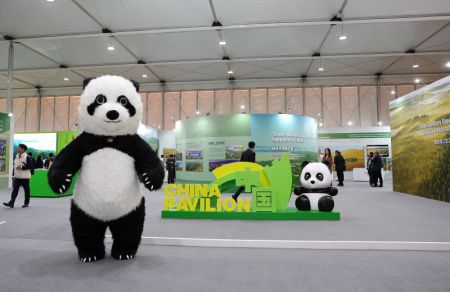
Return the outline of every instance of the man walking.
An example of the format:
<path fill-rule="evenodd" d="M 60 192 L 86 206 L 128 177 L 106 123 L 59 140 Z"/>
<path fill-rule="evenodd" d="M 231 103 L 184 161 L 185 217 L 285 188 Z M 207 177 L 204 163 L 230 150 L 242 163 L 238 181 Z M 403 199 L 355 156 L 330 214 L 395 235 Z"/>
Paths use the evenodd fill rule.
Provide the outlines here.
<path fill-rule="evenodd" d="M 344 172 L 346 169 L 345 160 L 340 151 L 336 150 L 335 153 L 334 161 L 336 173 L 337 173 L 338 181 L 339 181 L 338 186 L 344 186 L 343 182 L 344 180 Z"/>
<path fill-rule="evenodd" d="M 13 171 L 13 189 L 11 195 L 11 201 L 2 203 L 7 207 L 14 208 L 14 204 L 18 194 L 20 186 L 22 186 L 24 190 L 25 194 L 25 199 L 23 207 L 24 208 L 28 207 L 30 200 L 30 191 L 29 182 L 31 175 L 32 163 L 32 159 L 26 154 L 27 146 L 24 144 L 19 144 L 14 162 Z"/>
<path fill-rule="evenodd" d="M 254 150 L 255 146 L 255 142 L 251 141 L 248 144 L 248 149 L 244 151 L 241 155 L 240 161 L 243 162 L 251 162 L 255 163 L 256 154 Z M 236 193 L 235 193 L 232 197 L 236 202 L 240 194 L 245 188 L 244 186 L 240 186 Z"/>

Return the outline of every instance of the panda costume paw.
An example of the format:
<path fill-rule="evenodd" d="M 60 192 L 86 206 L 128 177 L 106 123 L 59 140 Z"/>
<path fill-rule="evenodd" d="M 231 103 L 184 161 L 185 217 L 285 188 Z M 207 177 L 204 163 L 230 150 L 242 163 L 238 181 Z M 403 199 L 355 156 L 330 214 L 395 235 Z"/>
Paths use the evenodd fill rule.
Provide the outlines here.
<path fill-rule="evenodd" d="M 79 174 L 72 202 L 70 219 L 74 241 L 77 248 L 80 261 L 85 262 L 97 261 L 105 256 L 104 234 L 109 227 L 113 238 L 112 256 L 120 260 L 134 259 L 140 243 L 145 219 L 145 201 L 141 190 L 140 181 L 150 190 L 157 190 L 163 185 L 164 169 L 155 151 L 136 133 L 142 117 L 142 102 L 139 93 L 139 85 L 133 81 L 117 76 L 107 75 L 84 80 L 78 113 L 80 125 L 84 131 L 63 149 L 56 157 L 48 174 L 48 181 L 53 191 L 63 193 L 69 188 L 75 174 Z"/>
<path fill-rule="evenodd" d="M 322 163 L 310 163 L 306 161 L 302 163 L 302 171 L 300 177 L 301 186 L 295 187 L 294 192 L 295 195 L 299 196 L 294 203 L 299 211 L 308 211 L 312 210 L 314 211 L 331 212 L 334 207 L 334 201 L 332 197 L 338 195 L 338 190 L 331 186 L 332 180 L 332 176 L 327 166 Z"/>
<path fill-rule="evenodd" d="M 67 173 L 63 171 L 59 171 L 61 172 L 52 173 L 54 174 L 49 178 L 49 184 L 52 190 L 56 193 L 62 194 L 68 190 L 71 184 L 73 177 L 72 173 Z"/>
<path fill-rule="evenodd" d="M 141 181 L 144 185 L 149 191 L 155 191 L 161 188 L 161 187 L 163 183 L 164 173 L 157 173 L 156 174 L 154 170 L 148 170 L 141 174 Z"/>

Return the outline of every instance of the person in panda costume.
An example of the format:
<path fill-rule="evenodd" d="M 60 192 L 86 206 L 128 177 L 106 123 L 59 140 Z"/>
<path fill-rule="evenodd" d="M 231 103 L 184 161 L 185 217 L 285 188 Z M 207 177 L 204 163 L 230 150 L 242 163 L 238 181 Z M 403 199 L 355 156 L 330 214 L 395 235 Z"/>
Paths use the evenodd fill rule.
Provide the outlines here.
<path fill-rule="evenodd" d="M 126 260 L 135 258 L 143 230 L 145 213 L 145 202 L 140 186 L 141 181 L 149 191 L 160 189 L 164 178 L 164 169 L 154 150 L 136 134 L 142 115 L 142 107 L 138 84 L 119 76 L 108 75 L 85 80 L 79 106 L 79 120 L 83 132 L 57 155 L 48 173 L 48 182 L 54 192 L 63 193 L 69 188 L 75 174 L 80 171 L 71 206 L 70 220 L 75 244 L 78 250 L 79 259 L 83 262 L 90 262 L 102 259 L 105 255 L 104 237 L 108 226 L 112 234 L 113 240 L 111 252 L 112 257 L 119 260 Z"/>
<path fill-rule="evenodd" d="M 332 196 L 336 196 L 338 194 L 338 190 L 331 186 L 332 182 L 332 175 L 327 165 L 323 163 L 311 163 L 307 161 L 302 163 L 302 171 L 300 177 L 301 186 L 294 187 L 294 194 L 300 197 L 296 198 L 295 204 L 298 210 L 303 211 L 317 210 L 327 212 L 331 212 L 334 207 L 334 202 Z"/>

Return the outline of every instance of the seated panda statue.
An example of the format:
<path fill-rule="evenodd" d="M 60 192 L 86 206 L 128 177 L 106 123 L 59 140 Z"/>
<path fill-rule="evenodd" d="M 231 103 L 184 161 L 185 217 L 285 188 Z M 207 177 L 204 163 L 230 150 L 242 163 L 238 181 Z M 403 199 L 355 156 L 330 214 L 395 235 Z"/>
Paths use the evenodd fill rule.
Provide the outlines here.
<path fill-rule="evenodd" d="M 102 259 L 105 255 L 104 237 L 107 227 L 111 231 L 113 239 L 111 254 L 114 259 L 125 260 L 134 258 L 141 240 L 144 225 L 145 209 L 144 199 L 140 186 L 140 181 L 151 191 L 159 189 L 163 183 L 164 169 L 154 150 L 136 134 L 142 115 L 142 104 L 138 84 L 119 76 L 107 75 L 85 80 L 78 110 L 80 124 L 83 132 L 57 155 L 48 173 L 49 184 L 54 192 L 63 193 L 70 187 L 74 174 L 80 171 L 72 202 L 70 219 L 74 241 L 78 251 L 79 259 L 83 262 L 90 262 Z"/>
<path fill-rule="evenodd" d="M 303 211 L 317 210 L 327 212 L 333 211 L 334 203 L 332 196 L 338 195 L 338 190 L 331 186 L 332 182 L 332 175 L 327 165 L 323 163 L 311 163 L 306 161 L 302 163 L 302 170 L 300 178 L 301 186 L 294 187 L 294 194 L 300 197 L 296 198 L 295 204 L 298 210 Z"/>

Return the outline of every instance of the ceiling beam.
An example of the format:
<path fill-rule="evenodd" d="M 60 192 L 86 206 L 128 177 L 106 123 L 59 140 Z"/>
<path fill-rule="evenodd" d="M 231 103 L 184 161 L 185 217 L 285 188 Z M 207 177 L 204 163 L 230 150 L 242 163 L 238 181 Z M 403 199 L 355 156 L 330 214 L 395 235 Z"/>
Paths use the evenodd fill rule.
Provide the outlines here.
<path fill-rule="evenodd" d="M 410 22 L 417 22 L 450 20 L 450 15 L 446 14 L 440 15 L 430 15 L 408 16 L 403 16 L 379 18 L 347 18 L 342 21 L 333 21 L 327 20 L 307 21 L 285 22 L 276 22 L 249 24 L 223 25 L 219 28 L 223 30 L 250 29 L 263 28 L 277 28 L 290 27 L 313 26 L 318 26 L 335 25 L 343 23 L 344 25 L 361 24 L 387 23 Z M 201 26 L 197 27 L 186 27 L 164 28 L 143 29 L 120 31 L 113 32 L 107 35 L 115 37 L 130 35 L 157 34 L 177 33 L 201 31 L 212 31 L 217 30 L 217 27 L 209 26 Z M 19 37 L 15 38 L 15 41 L 43 40 L 54 40 L 67 39 L 104 37 L 106 33 L 100 32 L 93 32 L 89 33 L 83 33 L 65 34 L 53 35 L 31 36 Z M 5 42 L 8 40 L 0 40 L 0 42 Z"/>
<path fill-rule="evenodd" d="M 100 64 L 76 65 L 68 67 L 68 69 L 75 70 L 79 70 L 95 68 L 106 68 L 129 67 L 161 66 L 190 64 L 225 63 L 229 62 L 233 63 L 246 62 L 269 61 L 294 61 L 301 60 L 330 59 L 364 58 L 378 58 L 393 57 L 410 56 L 412 53 L 400 52 L 388 52 L 386 53 L 351 54 L 321 55 L 323 56 L 286 56 L 264 57 L 236 58 L 231 60 L 211 59 L 185 60 L 146 62 L 145 64 L 131 63 L 118 63 Z M 427 56 L 450 55 L 450 50 L 445 51 L 436 51 L 416 52 L 415 56 Z M 60 69 L 59 65 L 58 67 L 36 68 L 15 68 L 15 72 L 23 72 L 45 70 L 51 70 Z M 0 73 L 6 73 L 8 70 L 0 70 Z"/>
<path fill-rule="evenodd" d="M 364 79 L 376 80 L 375 75 L 332 75 L 328 76 L 314 76 L 308 77 L 308 80 L 316 80 L 318 81 L 323 80 Z M 302 78 L 296 77 L 284 77 L 282 78 L 259 78 L 237 79 L 235 81 L 236 83 L 243 82 L 256 82 L 279 81 L 298 81 Z M 228 82 L 228 80 L 199 80 L 197 81 L 186 81 L 166 82 L 172 86 L 177 85 L 202 84 L 208 84 Z M 390 74 L 388 75 L 382 75 L 382 79 L 397 78 L 411 78 L 417 77 L 417 74 Z M 432 73 L 424 73 L 419 75 L 422 77 L 434 77 L 438 78 L 447 76 L 448 74 L 444 72 L 434 72 Z M 42 87 L 42 90 L 55 90 L 72 89 L 81 90 L 81 86 L 68 86 L 66 87 Z M 141 87 L 150 86 L 160 86 L 160 82 L 150 82 L 146 83 L 140 83 Z M 21 88 L 16 90 L 27 90 L 34 89 L 34 86 L 29 88 Z M 0 91 L 6 90 L 6 88 L 0 88 Z M 413 78 L 411 81 L 409 84 L 413 84 Z M 350 85 L 352 83 L 347 83 Z"/>

